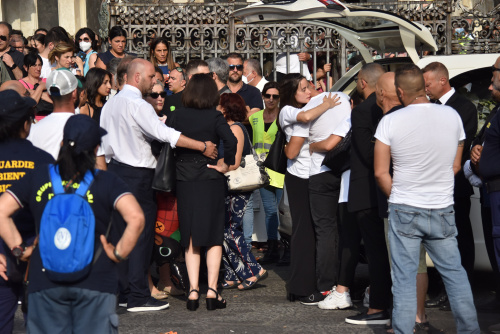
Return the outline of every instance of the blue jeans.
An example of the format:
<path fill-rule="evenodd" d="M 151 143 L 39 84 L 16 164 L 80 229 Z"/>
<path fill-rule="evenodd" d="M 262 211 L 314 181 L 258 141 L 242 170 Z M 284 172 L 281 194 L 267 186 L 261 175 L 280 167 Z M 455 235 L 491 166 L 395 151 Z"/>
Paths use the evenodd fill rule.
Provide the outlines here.
<path fill-rule="evenodd" d="M 262 200 L 263 205 L 265 214 L 265 219 L 267 235 L 267 240 L 278 240 L 278 226 L 279 222 L 278 217 L 278 206 L 280 201 L 283 194 L 283 189 L 270 186 L 259 189 Z"/>
<path fill-rule="evenodd" d="M 389 229 L 388 234 L 392 260 L 392 270 L 393 314 L 392 325 L 395 333 L 412 333 L 416 314 L 416 278 L 419 261 L 420 245 L 422 243 L 443 279 L 457 327 L 457 333 L 480 333 L 477 317 L 470 286 L 466 272 L 462 266 L 456 238 L 457 233 L 453 205 L 440 209 L 423 209 L 406 205 L 389 203 Z"/>
<path fill-rule="evenodd" d="M 245 206 L 243 218 L 242 222 L 243 226 L 243 230 L 244 238 L 247 243 L 247 244 L 251 246 L 253 231 L 254 212 L 253 207 L 253 194 L 252 194 L 249 199 L 247 205 Z"/>

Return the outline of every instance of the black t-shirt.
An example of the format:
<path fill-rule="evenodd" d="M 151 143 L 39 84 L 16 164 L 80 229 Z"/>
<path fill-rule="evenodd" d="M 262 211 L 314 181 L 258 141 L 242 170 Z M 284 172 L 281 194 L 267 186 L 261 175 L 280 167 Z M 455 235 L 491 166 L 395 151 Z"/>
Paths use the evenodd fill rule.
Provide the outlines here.
<path fill-rule="evenodd" d="M 95 229 L 96 237 L 95 246 L 96 250 L 102 247 L 98 236 L 106 234 L 116 202 L 122 196 L 130 192 L 127 185 L 117 176 L 105 171 L 99 171 L 95 177 L 87 193 L 87 199 L 95 215 Z M 49 199 L 53 194 L 49 173 L 48 166 L 44 165 L 29 173 L 20 181 L 7 190 L 24 207 L 30 207 L 38 230 L 43 211 Z M 98 259 L 92 267 L 89 276 L 79 282 L 70 284 L 70 286 L 110 293 L 116 293 L 118 286 L 118 277 L 115 263 L 110 260 L 102 249 Z M 63 285 L 49 280 L 43 270 L 39 248 L 35 248 L 30 264 L 28 293 L 30 293 Z M 73 191 L 79 187 L 79 183 L 73 183 Z"/>
<path fill-rule="evenodd" d="M 28 173 L 42 165 L 55 161 L 50 154 L 34 146 L 30 141 L 23 139 L 9 139 L 0 143 L 0 194 L 4 192 Z M 23 208 L 15 213 L 12 218 L 24 241 L 29 244 L 33 242 L 36 233 L 34 220 L 29 208 Z M 0 239 L 0 253 L 4 254 L 9 258 L 8 261 L 13 264 L 17 263 L 2 239 Z M 25 262 L 20 262 L 18 268 L 21 273 L 25 270 Z M 0 277 L 0 285 L 9 284 Z"/>
<path fill-rule="evenodd" d="M 257 108 L 259 108 L 259 110 L 262 110 L 264 106 L 263 105 L 263 101 L 262 96 L 260 90 L 255 87 L 251 86 L 247 84 L 243 83 L 243 85 L 241 89 L 237 92 L 244 100 L 246 105 L 250 107 L 250 109 Z"/>
<path fill-rule="evenodd" d="M 181 99 L 182 99 L 182 91 L 166 97 L 165 100 L 164 106 L 162 110 L 162 114 L 167 116 L 167 118 L 170 116 L 171 112 L 179 109 L 183 107 Z"/>
<path fill-rule="evenodd" d="M 14 62 L 17 66 L 22 72 L 23 73 L 23 77 L 27 75 L 27 73 L 24 69 L 24 54 L 21 52 L 11 47 L 8 52 L 6 53 L 10 55 Z M 12 80 L 17 80 L 11 69 L 6 66 L 8 72 Z"/>

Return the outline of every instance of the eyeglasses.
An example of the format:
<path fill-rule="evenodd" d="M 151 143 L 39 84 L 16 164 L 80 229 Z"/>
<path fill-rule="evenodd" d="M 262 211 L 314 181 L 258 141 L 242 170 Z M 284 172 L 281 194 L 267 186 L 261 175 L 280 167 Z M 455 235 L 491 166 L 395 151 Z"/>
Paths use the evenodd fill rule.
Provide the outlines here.
<path fill-rule="evenodd" d="M 7 41 L 7 36 L 1 35 L 0 36 L 0 40 L 5 41 Z"/>
<path fill-rule="evenodd" d="M 496 71 L 500 71 L 500 68 L 498 68 L 493 65 L 492 67 L 492 71 L 495 72 Z"/>
<path fill-rule="evenodd" d="M 163 98 L 167 97 L 166 96 L 166 92 L 162 91 L 164 92 L 157 93 L 155 92 L 147 94 L 147 96 L 149 96 L 153 98 L 153 99 L 157 99 L 160 95 Z"/>
<path fill-rule="evenodd" d="M 216 72 L 210 72 L 209 71 L 208 76 L 213 77 L 213 74 Z"/>
<path fill-rule="evenodd" d="M 279 99 L 280 97 L 279 95 L 275 94 L 263 94 L 263 97 L 267 99 L 273 98 L 274 99 Z"/>
<path fill-rule="evenodd" d="M 86 42 L 90 42 L 90 39 L 87 37 L 83 38 L 84 39 L 81 38 L 80 37 L 79 42 L 83 42 L 82 41 Z"/>
<path fill-rule="evenodd" d="M 234 71 L 236 69 L 238 71 L 242 71 L 243 69 L 243 65 L 229 65 L 229 69 L 230 71 Z"/>

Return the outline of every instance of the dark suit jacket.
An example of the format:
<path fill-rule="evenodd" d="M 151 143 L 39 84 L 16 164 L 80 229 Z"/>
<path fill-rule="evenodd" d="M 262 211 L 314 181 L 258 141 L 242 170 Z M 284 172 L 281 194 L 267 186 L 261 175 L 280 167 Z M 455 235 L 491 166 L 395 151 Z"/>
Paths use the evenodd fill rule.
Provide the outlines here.
<path fill-rule="evenodd" d="M 466 136 L 461 164 L 462 166 L 466 161 L 470 159 L 470 146 L 476 134 L 478 125 L 478 119 L 477 110 L 474 104 L 466 98 L 457 92 L 455 92 L 445 104 L 453 108 L 457 111 L 461 118 Z M 455 177 L 454 197 L 470 197 L 473 193 L 473 188 L 464 176 L 463 170 L 460 170 Z"/>
<path fill-rule="evenodd" d="M 377 106 L 375 93 L 373 93 L 363 102 L 353 109 L 351 116 L 352 131 L 351 144 L 351 170 L 348 200 L 348 211 L 353 212 L 377 207 L 377 188 L 374 175 L 374 145 L 375 141 L 374 136 L 378 123 L 383 114 L 381 108 Z"/>

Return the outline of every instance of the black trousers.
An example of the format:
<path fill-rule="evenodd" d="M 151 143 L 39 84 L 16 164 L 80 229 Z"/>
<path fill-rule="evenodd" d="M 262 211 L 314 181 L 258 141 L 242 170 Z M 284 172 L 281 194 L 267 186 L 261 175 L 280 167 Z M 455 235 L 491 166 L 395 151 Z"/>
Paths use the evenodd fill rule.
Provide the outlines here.
<path fill-rule="evenodd" d="M 287 285 L 287 292 L 299 296 L 307 296 L 317 291 L 316 283 L 315 262 L 315 238 L 314 229 L 309 206 L 309 193 L 308 188 L 309 180 L 297 177 L 287 172 L 285 175 L 285 181 L 292 220 L 291 252 L 290 275 Z"/>
<path fill-rule="evenodd" d="M 340 260 L 340 267 L 338 284 L 347 287 L 352 288 L 354 280 L 356 268 L 359 260 L 360 254 L 361 233 L 354 213 L 349 212 L 347 206 L 347 202 L 339 204 L 338 214 L 339 224 L 340 252 L 341 255 Z"/>
<path fill-rule="evenodd" d="M 377 208 L 372 208 L 355 212 L 357 222 L 359 226 L 364 243 L 369 268 L 370 286 L 370 308 L 385 310 L 390 308 L 392 300 L 390 268 L 385 236 L 383 219 L 379 217 Z"/>
<path fill-rule="evenodd" d="M 474 268 L 475 256 L 475 248 L 472 228 L 470 218 L 470 212 L 471 204 L 470 197 L 454 197 L 455 221 L 458 233 L 457 240 L 459 250 L 461 258 L 461 262 L 468 275 L 469 281 L 471 281 Z"/>
<path fill-rule="evenodd" d="M 493 229 L 491 211 L 491 207 L 481 205 L 481 214 L 483 230 L 485 244 L 487 251 L 488 257 L 493 270 L 496 283 L 495 289 L 496 293 L 496 298 L 500 301 L 500 271 L 496 260 L 495 253 L 495 247 L 492 235 Z"/>
<path fill-rule="evenodd" d="M 120 299 L 122 302 L 125 294 L 128 308 L 140 306 L 146 303 L 151 295 L 148 282 L 148 272 L 151 261 L 154 239 L 154 233 L 157 211 L 156 202 L 152 185 L 154 174 L 154 169 L 138 168 L 112 162 L 108 166 L 108 170 L 114 173 L 123 179 L 127 184 L 139 203 L 145 215 L 145 226 L 138 240 L 136 245 L 130 254 L 128 260 L 123 262 L 118 265 L 120 290 Z M 112 235 L 116 245 L 126 226 L 125 222 L 119 213 L 115 212 L 113 216 Z"/>
<path fill-rule="evenodd" d="M 341 179 L 337 177 L 331 172 L 324 172 L 310 177 L 309 182 L 309 200 L 316 240 L 316 270 L 317 286 L 320 291 L 329 291 L 337 283 L 339 268 L 339 242 L 337 216 L 338 203 Z"/>

